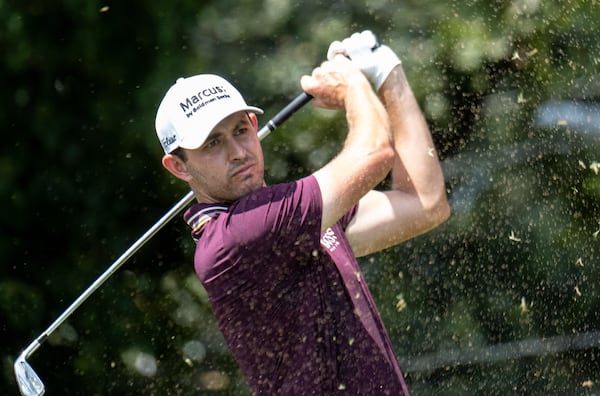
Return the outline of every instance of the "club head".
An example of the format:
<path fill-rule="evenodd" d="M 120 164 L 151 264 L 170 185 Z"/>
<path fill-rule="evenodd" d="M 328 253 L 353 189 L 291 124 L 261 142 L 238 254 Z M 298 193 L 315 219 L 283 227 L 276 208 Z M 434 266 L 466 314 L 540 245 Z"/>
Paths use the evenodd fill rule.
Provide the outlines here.
<path fill-rule="evenodd" d="M 43 383 L 30 365 L 26 360 L 24 354 L 21 354 L 14 364 L 14 370 L 20 391 L 23 396 L 40 396 L 44 394 L 45 388 Z"/>

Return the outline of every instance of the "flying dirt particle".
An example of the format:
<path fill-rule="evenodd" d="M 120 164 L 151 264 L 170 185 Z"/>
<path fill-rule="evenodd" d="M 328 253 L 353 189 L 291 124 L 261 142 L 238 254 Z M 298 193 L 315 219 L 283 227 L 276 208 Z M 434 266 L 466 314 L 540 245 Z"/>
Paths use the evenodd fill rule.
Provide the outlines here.
<path fill-rule="evenodd" d="M 407 303 L 403 295 L 401 294 L 400 294 L 396 296 L 396 299 L 397 301 L 395 306 L 397 311 L 400 312 L 406 309 L 407 307 Z"/>
<path fill-rule="evenodd" d="M 224 373 L 219 371 L 214 370 L 212 371 L 208 371 L 200 374 L 199 381 L 202 386 L 205 390 L 214 391 L 222 391 L 228 389 L 231 381 L 228 376 Z"/>
<path fill-rule="evenodd" d="M 523 239 L 519 238 L 516 236 L 514 231 L 511 231 L 510 236 L 509 234 L 509 239 L 512 241 L 517 242 L 521 242 L 522 240 Z"/>
<path fill-rule="evenodd" d="M 528 309 L 526 299 L 524 296 L 520 298 L 522 299 L 521 300 L 520 305 L 521 313 L 524 314 L 528 312 Z"/>
<path fill-rule="evenodd" d="M 535 48 L 531 50 L 526 53 L 527 56 L 530 57 L 531 57 L 537 54 L 538 50 Z"/>
<path fill-rule="evenodd" d="M 581 387 L 588 388 L 592 388 L 594 384 L 593 381 L 589 380 L 585 380 L 587 381 L 583 381 L 581 385 L 583 386 Z"/>

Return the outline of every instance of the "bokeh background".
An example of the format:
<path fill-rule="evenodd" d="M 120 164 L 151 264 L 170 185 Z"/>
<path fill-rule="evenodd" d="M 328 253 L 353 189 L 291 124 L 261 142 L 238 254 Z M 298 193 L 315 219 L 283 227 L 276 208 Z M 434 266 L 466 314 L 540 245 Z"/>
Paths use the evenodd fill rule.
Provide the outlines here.
<path fill-rule="evenodd" d="M 265 121 L 300 92 L 299 79 L 324 59 L 329 42 L 369 28 L 402 57 L 404 67 L 429 123 L 444 169 L 453 215 L 447 223 L 428 234 L 361 261 L 414 395 L 600 395 L 600 256 L 600 2 L 593 0 L 403 0 L 323 0 L 105 1 L 4 0 L 0 2 L 0 124 L 4 136 L 0 151 L 0 394 L 18 395 L 12 362 L 94 279 L 187 192 L 186 186 L 173 179 L 160 165 L 161 150 L 154 132 L 154 115 L 160 98 L 177 77 L 204 72 L 219 73 L 238 85 L 250 102 L 266 109 Z M 192 270 L 193 245 L 186 224 L 177 216 L 96 292 L 29 360 L 46 385 L 48 395 L 250 395 L 215 326 L 205 294 Z M 305 107 L 264 142 L 269 183 L 287 181 L 318 169 L 340 148 L 345 128 L 343 114 Z"/>

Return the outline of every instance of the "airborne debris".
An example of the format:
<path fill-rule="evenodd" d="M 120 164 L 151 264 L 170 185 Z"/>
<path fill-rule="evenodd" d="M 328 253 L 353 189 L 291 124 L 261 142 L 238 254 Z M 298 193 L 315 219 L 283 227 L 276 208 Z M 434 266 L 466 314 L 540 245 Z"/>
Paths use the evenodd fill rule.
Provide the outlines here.
<path fill-rule="evenodd" d="M 537 54 L 538 50 L 535 48 L 531 50 L 526 53 L 527 56 L 530 57 L 531 57 Z"/>
<path fill-rule="evenodd" d="M 226 373 L 214 370 L 201 373 L 199 377 L 199 381 L 201 385 L 205 390 L 212 391 L 222 391 L 228 389 L 231 381 L 229 377 Z"/>
<path fill-rule="evenodd" d="M 593 381 L 589 380 L 587 380 L 582 382 L 581 386 L 587 388 L 592 388 L 594 384 Z"/>
<path fill-rule="evenodd" d="M 108 6 L 105 6 L 101 7 L 99 11 L 102 13 L 107 12 L 109 11 L 110 7 Z"/>
<path fill-rule="evenodd" d="M 577 259 L 576 264 L 577 266 L 584 267 L 584 264 L 582 259 L 581 257 Z"/>
<path fill-rule="evenodd" d="M 528 311 L 527 303 L 525 298 L 524 295 L 521 299 L 520 305 L 521 313 L 527 313 Z"/>
<path fill-rule="evenodd" d="M 397 311 L 400 312 L 406 309 L 407 307 L 407 303 L 403 295 L 404 294 L 400 294 L 396 296 L 397 301 L 396 306 L 395 305 Z"/>
<path fill-rule="evenodd" d="M 521 242 L 522 240 L 523 239 L 519 238 L 516 236 L 514 231 L 511 231 L 510 236 L 509 234 L 509 239 L 512 241 L 517 242 Z"/>
<path fill-rule="evenodd" d="M 600 163 L 595 161 L 591 163 L 589 167 L 596 175 L 599 173 L 600 169 Z"/>

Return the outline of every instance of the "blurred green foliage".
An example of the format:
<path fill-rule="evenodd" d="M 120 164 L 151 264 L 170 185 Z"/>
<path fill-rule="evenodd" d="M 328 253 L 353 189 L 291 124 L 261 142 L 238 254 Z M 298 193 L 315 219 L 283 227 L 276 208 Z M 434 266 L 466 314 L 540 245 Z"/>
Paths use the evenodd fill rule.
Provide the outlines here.
<path fill-rule="evenodd" d="M 426 235 L 363 260 L 365 270 L 414 395 L 595 394 L 598 384 L 599 311 L 600 151 L 598 111 L 600 47 L 600 5 L 597 0 L 337 1 L 254 0 L 85 2 L 81 1 L 0 0 L 0 76 L 2 88 L 0 120 L 6 140 L 0 149 L 0 193 L 5 203 L 0 215 L 0 324 L 2 369 L 0 393 L 17 395 L 11 362 L 42 331 L 115 259 L 188 190 L 160 167 L 161 151 L 154 133 L 154 113 L 161 96 L 177 77 L 203 72 L 222 73 L 244 92 L 248 101 L 266 109 L 265 121 L 299 92 L 299 78 L 321 62 L 331 41 L 369 28 L 398 53 L 430 125 L 444 168 L 453 215 L 447 223 Z M 183 222 L 178 218 L 162 230 L 64 324 L 30 360 L 51 394 L 245 395 L 249 393 L 215 326 L 204 292 L 192 272 L 193 243 Z M 268 182 L 291 180 L 319 168 L 338 150 L 345 132 L 342 114 L 306 107 L 264 142 Z M 550 103 L 574 103 L 570 110 L 550 110 L 550 121 L 541 122 L 540 114 Z"/>

